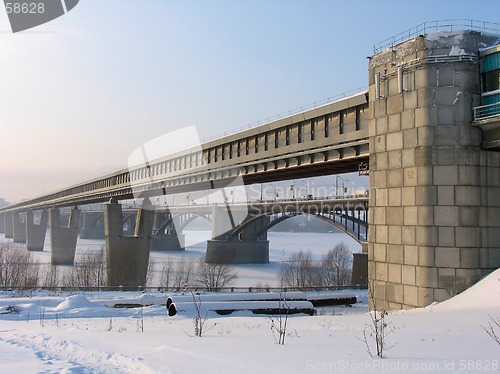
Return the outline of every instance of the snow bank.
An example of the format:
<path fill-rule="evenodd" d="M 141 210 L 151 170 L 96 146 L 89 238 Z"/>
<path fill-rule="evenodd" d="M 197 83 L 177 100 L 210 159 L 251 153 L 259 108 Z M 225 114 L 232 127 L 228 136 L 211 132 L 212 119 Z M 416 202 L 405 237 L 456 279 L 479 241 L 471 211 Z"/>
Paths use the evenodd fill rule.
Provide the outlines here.
<path fill-rule="evenodd" d="M 456 310 L 473 309 L 500 310 L 500 269 L 498 269 L 491 273 L 474 285 L 460 294 L 439 304 L 432 306 L 433 310 L 444 311 Z"/>
<path fill-rule="evenodd" d="M 67 297 L 67 298 L 52 310 L 57 311 L 66 311 L 76 309 L 86 308 L 93 307 L 96 305 L 85 296 L 83 295 L 74 295 Z"/>

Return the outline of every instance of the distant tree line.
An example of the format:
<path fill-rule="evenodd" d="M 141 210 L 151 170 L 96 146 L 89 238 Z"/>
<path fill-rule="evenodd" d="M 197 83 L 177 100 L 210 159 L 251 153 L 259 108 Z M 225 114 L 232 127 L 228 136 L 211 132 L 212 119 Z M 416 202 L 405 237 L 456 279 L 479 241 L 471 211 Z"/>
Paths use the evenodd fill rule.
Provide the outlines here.
<path fill-rule="evenodd" d="M 48 265 L 41 266 L 25 248 L 8 243 L 0 243 L 0 285 L 12 288 L 35 288 L 40 286 L 53 287 L 63 286 L 77 289 L 83 287 L 104 287 L 108 285 L 107 278 L 105 249 L 101 248 L 97 253 L 85 253 L 78 255 L 73 266 L 67 267 Z M 333 248 L 319 261 L 313 259 L 311 252 L 299 252 L 292 255 L 285 261 L 283 261 L 279 275 L 282 287 L 293 288 L 318 288 L 336 286 L 350 286 L 352 269 L 352 254 L 345 243 L 340 243 Z M 199 288 L 215 291 L 219 291 L 224 287 L 231 286 L 238 275 L 231 266 L 223 264 L 207 264 L 203 258 L 198 261 L 183 259 L 175 262 L 167 260 L 158 275 L 153 270 L 153 264 L 149 265 L 147 280 L 145 286 L 157 285 L 159 287 L 168 289 Z"/>
<path fill-rule="evenodd" d="M 314 261 L 310 251 L 306 253 L 301 251 L 290 256 L 288 260 L 282 262 L 280 274 L 281 286 L 291 288 L 312 288 L 310 289 L 335 286 L 347 286 L 351 284 L 352 264 L 352 254 L 345 243 L 338 244 L 325 255 L 321 261 Z"/>
<path fill-rule="evenodd" d="M 22 247 L 11 243 L 0 243 L 0 286 L 16 289 L 36 288 L 40 286 L 54 288 L 63 286 L 70 289 L 108 287 L 105 249 L 103 248 L 96 252 L 88 252 L 79 254 L 76 258 L 73 266 L 42 265 L 34 259 L 32 254 Z M 157 285 L 162 288 L 172 289 L 201 288 L 213 291 L 219 291 L 223 287 L 230 286 L 238 276 L 231 266 L 223 264 L 206 264 L 203 258 L 198 261 L 182 259 L 176 262 L 166 261 L 159 274 L 159 279 L 155 279 L 155 274 L 152 263 L 150 263 L 145 286 Z"/>

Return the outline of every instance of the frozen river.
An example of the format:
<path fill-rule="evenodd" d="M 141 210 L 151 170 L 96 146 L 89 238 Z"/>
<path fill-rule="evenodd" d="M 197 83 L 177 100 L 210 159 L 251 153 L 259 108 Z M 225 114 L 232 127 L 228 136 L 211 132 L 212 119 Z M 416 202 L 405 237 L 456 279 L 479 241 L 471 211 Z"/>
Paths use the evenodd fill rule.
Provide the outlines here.
<path fill-rule="evenodd" d="M 291 254 L 301 251 L 306 252 L 310 251 L 314 259 L 319 260 L 331 249 L 337 244 L 344 242 L 354 254 L 361 251 L 361 246 L 353 239 L 347 235 L 339 232 L 323 233 L 277 232 L 270 231 L 267 236 L 270 243 L 270 263 L 255 265 L 234 265 L 239 277 L 233 285 L 239 287 L 252 287 L 258 284 L 262 285 L 279 286 L 278 275 L 281 265 L 281 261 L 286 261 Z M 206 251 L 206 240 L 210 239 L 210 231 L 196 230 L 185 230 L 186 250 L 181 252 L 165 252 L 151 251 L 151 258 L 155 272 L 159 272 L 165 261 L 175 262 L 185 260 L 198 260 L 204 256 Z M 104 240 L 94 240 L 78 239 L 76 255 L 91 252 L 96 252 L 105 247 Z M 40 264 L 50 264 L 50 236 L 47 232 L 44 252 L 32 252 Z M 4 234 L 0 234 L 0 241 L 5 241 Z"/>

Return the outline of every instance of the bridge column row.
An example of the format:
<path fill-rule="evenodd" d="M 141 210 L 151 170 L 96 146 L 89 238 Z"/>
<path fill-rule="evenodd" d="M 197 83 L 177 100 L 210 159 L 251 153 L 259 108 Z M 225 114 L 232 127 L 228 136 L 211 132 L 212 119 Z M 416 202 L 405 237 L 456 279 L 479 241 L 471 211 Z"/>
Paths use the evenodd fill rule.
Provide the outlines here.
<path fill-rule="evenodd" d="M 0 214 L 0 233 L 5 233 L 5 214 Z"/>
<path fill-rule="evenodd" d="M 146 199 L 137 214 L 134 236 L 128 237 L 124 235 L 122 212 L 122 206 L 115 201 L 104 205 L 105 238 L 107 251 L 108 283 L 112 286 L 136 287 L 145 285 L 148 266 L 150 245 L 154 218 L 154 209 L 150 202 Z M 16 243 L 27 243 L 27 249 L 31 251 L 38 250 L 43 250 L 44 246 L 47 224 L 50 220 L 51 264 L 56 265 L 74 265 L 75 254 L 79 228 L 80 210 L 76 207 L 71 210 L 69 221 L 65 226 L 61 225 L 61 216 L 59 208 L 55 208 L 42 212 L 39 224 L 35 224 L 33 212 L 29 211 L 23 214 L 17 212 L 4 214 L 4 227 L 6 227 L 6 237 L 12 237 Z"/>
<path fill-rule="evenodd" d="M 41 251 L 44 247 L 48 221 L 50 216 L 51 261 L 52 265 L 72 265 L 74 261 L 79 222 L 79 215 L 80 211 L 75 207 L 71 212 L 69 223 L 67 227 L 61 227 L 61 218 L 59 208 L 52 208 L 49 212 L 45 211 L 41 212 L 40 222 L 35 225 L 33 211 L 28 211 L 25 213 L 16 212 L 12 213 L 8 212 L 4 214 L 4 218 L 5 238 L 12 238 L 15 243 L 26 243 L 27 250 L 32 251 Z"/>

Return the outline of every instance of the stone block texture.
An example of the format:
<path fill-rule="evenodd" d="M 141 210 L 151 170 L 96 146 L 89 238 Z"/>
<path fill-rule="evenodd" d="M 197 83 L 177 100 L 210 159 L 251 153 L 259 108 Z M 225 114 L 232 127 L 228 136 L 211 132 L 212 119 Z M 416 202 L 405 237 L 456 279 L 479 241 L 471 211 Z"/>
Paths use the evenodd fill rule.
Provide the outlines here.
<path fill-rule="evenodd" d="M 475 58 L 482 41 L 488 41 L 476 32 L 462 32 L 474 34 L 460 41 L 451 34 L 419 36 L 372 56 L 369 63 L 370 101 L 371 112 L 370 151 L 370 206 L 371 214 L 369 245 L 369 285 L 375 290 L 371 308 L 405 309 L 411 307 L 422 307 L 451 297 L 472 285 L 484 275 L 500 266 L 500 236 L 498 232 L 500 224 L 500 153 L 481 149 L 481 130 L 471 124 L 472 108 L 480 94 L 479 64 Z M 453 58 L 452 52 L 458 48 L 471 55 L 471 59 Z M 377 74 L 381 75 L 381 88 L 375 88 Z M 403 82 L 403 90 L 399 91 L 398 78 Z M 402 67 L 402 78 L 398 76 L 398 69 Z M 380 92 L 381 97 L 375 97 L 375 92 Z M 434 58 L 445 54 L 447 58 Z"/>

